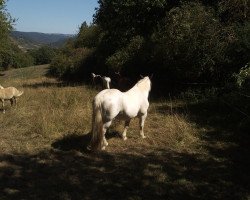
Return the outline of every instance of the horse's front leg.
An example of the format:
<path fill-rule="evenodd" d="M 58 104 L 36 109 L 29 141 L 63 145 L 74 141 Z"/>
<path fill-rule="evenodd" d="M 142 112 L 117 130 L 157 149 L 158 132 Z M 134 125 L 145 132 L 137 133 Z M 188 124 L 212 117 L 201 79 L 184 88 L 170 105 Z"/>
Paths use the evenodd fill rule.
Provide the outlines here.
<path fill-rule="evenodd" d="M 127 140 L 127 138 L 126 134 L 129 127 L 130 122 L 131 120 L 130 119 L 125 121 L 124 130 L 122 134 L 122 136 L 123 140 Z"/>
<path fill-rule="evenodd" d="M 147 113 L 146 113 L 142 115 L 141 114 L 139 122 L 140 128 L 140 134 L 142 138 L 146 138 L 146 136 L 144 134 L 144 126 L 145 120 L 147 116 Z"/>
<path fill-rule="evenodd" d="M 5 114 L 4 103 L 4 99 L 1 99 L 2 103 L 3 114 L 4 112 Z"/>
<path fill-rule="evenodd" d="M 18 98 L 14 97 L 15 107 L 17 107 L 17 99 Z"/>

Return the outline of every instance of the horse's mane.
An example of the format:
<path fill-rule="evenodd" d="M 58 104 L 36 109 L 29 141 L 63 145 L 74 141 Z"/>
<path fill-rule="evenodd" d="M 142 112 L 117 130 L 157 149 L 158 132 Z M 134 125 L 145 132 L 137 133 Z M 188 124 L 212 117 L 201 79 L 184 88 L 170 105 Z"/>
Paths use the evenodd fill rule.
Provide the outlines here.
<path fill-rule="evenodd" d="M 141 90 L 147 92 L 149 92 L 151 89 L 151 82 L 148 76 L 145 77 L 137 82 L 136 86 Z"/>

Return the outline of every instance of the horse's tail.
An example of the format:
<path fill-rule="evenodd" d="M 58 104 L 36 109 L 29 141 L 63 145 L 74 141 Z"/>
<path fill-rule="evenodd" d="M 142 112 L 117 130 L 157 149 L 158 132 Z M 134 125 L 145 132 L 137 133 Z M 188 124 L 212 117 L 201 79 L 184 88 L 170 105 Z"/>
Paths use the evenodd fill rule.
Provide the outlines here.
<path fill-rule="evenodd" d="M 21 91 L 17 90 L 17 94 L 14 96 L 18 97 L 21 96 L 24 92 L 25 91 Z"/>
<path fill-rule="evenodd" d="M 95 100 L 93 102 L 93 106 L 92 123 L 92 137 L 90 147 L 91 145 L 91 150 L 100 150 L 102 148 L 103 134 L 103 123 L 101 111 L 101 106 L 99 102 Z"/>

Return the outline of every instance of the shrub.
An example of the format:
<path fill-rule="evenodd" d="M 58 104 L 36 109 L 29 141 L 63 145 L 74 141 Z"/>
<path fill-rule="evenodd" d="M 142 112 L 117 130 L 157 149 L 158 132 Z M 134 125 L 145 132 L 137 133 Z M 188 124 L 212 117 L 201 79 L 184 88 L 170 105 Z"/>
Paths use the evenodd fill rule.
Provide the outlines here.
<path fill-rule="evenodd" d="M 240 88 L 247 85 L 248 82 L 249 84 L 250 76 L 250 64 L 249 62 L 246 66 L 241 68 L 238 74 L 234 74 L 235 79 L 236 77 L 236 82 L 237 84 Z"/>
<path fill-rule="evenodd" d="M 78 49 L 74 49 L 67 54 L 62 52 L 58 54 L 57 55 L 52 61 L 50 67 L 50 74 L 63 78 L 72 78 L 77 75 L 77 76 L 81 76 L 78 73 L 81 71 L 85 71 L 80 68 L 84 68 L 84 65 L 81 65 L 92 55 L 93 51 L 93 50 L 85 48 L 76 48 Z"/>
<path fill-rule="evenodd" d="M 190 3 L 188 4 L 184 4 L 180 7 L 172 9 L 158 27 L 158 30 L 153 34 L 152 39 L 155 45 L 155 51 L 154 56 L 155 62 L 161 61 L 162 67 L 167 69 L 170 73 L 175 74 L 175 78 L 185 80 L 194 81 L 200 78 L 212 79 L 213 80 L 220 77 L 220 64 L 226 61 L 225 51 L 228 45 L 228 40 L 227 36 L 229 30 L 224 29 L 221 25 L 213 10 L 206 7 L 200 4 L 194 3 Z"/>
<path fill-rule="evenodd" d="M 47 46 L 43 46 L 37 49 L 31 50 L 29 51 L 30 55 L 34 58 L 34 63 L 37 65 L 45 64 L 49 64 L 52 60 L 52 58 L 54 58 L 56 54 L 56 52 L 57 50 L 51 47 Z"/>

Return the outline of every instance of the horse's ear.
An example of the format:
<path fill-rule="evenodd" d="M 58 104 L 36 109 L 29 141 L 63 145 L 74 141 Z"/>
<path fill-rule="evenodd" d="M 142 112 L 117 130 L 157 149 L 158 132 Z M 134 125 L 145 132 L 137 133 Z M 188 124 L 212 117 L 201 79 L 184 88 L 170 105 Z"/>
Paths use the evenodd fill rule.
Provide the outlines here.
<path fill-rule="evenodd" d="M 115 75 L 121 76 L 121 75 L 119 71 L 114 73 L 117 74 Z"/>
<path fill-rule="evenodd" d="M 144 78 L 144 76 L 140 74 L 140 77 L 143 78 Z"/>
<path fill-rule="evenodd" d="M 154 78 L 153 77 L 153 72 L 150 76 L 150 79 Z"/>

